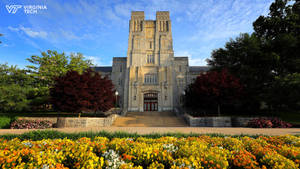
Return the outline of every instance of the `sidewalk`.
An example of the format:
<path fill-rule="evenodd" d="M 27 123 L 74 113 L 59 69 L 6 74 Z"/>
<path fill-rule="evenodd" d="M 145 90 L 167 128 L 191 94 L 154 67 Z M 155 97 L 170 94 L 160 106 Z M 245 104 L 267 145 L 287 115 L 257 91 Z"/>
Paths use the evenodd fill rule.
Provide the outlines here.
<path fill-rule="evenodd" d="M 54 130 L 62 132 L 70 133 L 87 132 L 97 132 L 101 131 L 114 132 L 119 131 L 131 133 L 145 134 L 156 133 L 196 133 L 198 134 L 217 133 L 229 135 L 237 135 L 241 134 L 256 135 L 260 134 L 267 135 L 282 135 L 289 134 L 293 135 L 297 134 L 300 135 L 300 128 L 270 128 L 266 129 L 250 128 L 223 128 L 201 127 L 99 127 L 97 128 L 93 127 L 88 128 L 59 128 L 47 129 L 50 130 Z M 0 129 L 0 135 L 7 134 L 20 134 L 31 131 L 35 131 L 37 129 Z M 42 130 L 47 130 L 46 128 Z"/>

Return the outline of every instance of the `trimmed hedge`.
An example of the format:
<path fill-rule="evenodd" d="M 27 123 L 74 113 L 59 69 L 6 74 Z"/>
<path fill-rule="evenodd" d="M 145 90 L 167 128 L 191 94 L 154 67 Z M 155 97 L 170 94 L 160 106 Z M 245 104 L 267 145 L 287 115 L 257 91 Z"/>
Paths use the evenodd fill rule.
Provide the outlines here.
<path fill-rule="evenodd" d="M 20 134 L 10 134 L 0 135 L 0 138 L 7 139 L 5 140 L 10 140 L 15 138 L 19 138 L 21 140 L 31 140 L 54 139 L 62 139 L 66 138 L 69 139 L 76 140 L 80 138 L 85 137 L 93 139 L 96 137 L 105 137 L 109 139 L 116 138 L 131 138 L 135 140 L 135 139 L 139 137 L 152 138 L 156 138 L 167 137 L 167 136 L 179 138 L 196 137 L 206 135 L 204 136 L 217 137 L 228 137 L 226 136 L 235 137 L 240 137 L 247 136 L 252 138 L 256 138 L 260 136 L 265 136 L 263 135 L 247 135 L 243 134 L 239 135 L 228 135 L 215 133 L 213 134 L 200 134 L 192 133 L 188 134 L 180 133 L 169 133 L 159 134 L 161 133 L 143 134 L 132 133 L 122 132 L 109 132 L 105 131 L 95 132 L 89 132 L 71 133 L 67 133 L 61 132 L 54 130 L 46 130 L 42 131 L 38 130 L 36 131 L 31 131 L 26 133 Z"/>

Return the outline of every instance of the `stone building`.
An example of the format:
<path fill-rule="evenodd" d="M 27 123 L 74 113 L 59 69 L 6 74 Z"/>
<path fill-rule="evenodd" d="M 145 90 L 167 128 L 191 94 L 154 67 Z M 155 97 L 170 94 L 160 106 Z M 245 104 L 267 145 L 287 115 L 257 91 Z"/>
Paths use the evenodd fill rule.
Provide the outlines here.
<path fill-rule="evenodd" d="M 174 57 L 171 21 L 168 11 L 160 11 L 156 12 L 156 20 L 145 20 L 144 12 L 140 11 L 133 11 L 131 14 L 131 19 L 129 22 L 129 32 L 127 57 L 114 57 L 112 67 L 95 67 L 95 70 L 100 72 L 104 75 L 108 75 L 114 84 L 119 96 L 119 103 L 123 109 L 123 112 L 132 111 L 170 111 L 174 109 L 174 107 L 182 105 L 182 96 L 187 85 L 191 83 L 199 74 L 208 70 L 208 67 L 202 66 L 189 66 L 188 57 Z"/>

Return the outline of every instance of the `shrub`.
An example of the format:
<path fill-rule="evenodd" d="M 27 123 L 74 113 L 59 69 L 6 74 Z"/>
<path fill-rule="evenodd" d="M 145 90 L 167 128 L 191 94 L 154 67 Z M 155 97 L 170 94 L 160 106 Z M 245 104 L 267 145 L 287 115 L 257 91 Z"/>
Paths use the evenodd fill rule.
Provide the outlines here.
<path fill-rule="evenodd" d="M 17 120 L 13 122 L 12 122 L 10 126 L 11 129 L 40 129 L 51 128 L 53 126 L 52 122 L 45 120 Z"/>
<path fill-rule="evenodd" d="M 4 116 L 0 116 L 0 129 L 9 128 L 10 124 L 12 120 L 10 117 Z"/>
<path fill-rule="evenodd" d="M 55 85 L 50 89 L 51 101 L 56 109 L 63 111 L 71 112 L 76 113 L 87 112 L 106 111 L 113 107 L 114 95 L 113 85 L 111 81 L 107 77 L 103 77 L 98 73 L 92 70 L 88 70 L 80 74 L 75 71 L 70 71 L 64 76 L 57 77 L 55 80 Z"/>
<path fill-rule="evenodd" d="M 290 128 L 292 125 L 289 123 L 283 121 L 277 118 L 269 118 L 271 119 L 263 118 L 255 118 L 257 119 L 253 119 L 248 122 L 247 127 L 258 128 Z"/>
<path fill-rule="evenodd" d="M 272 127 L 275 128 L 289 128 L 293 126 L 289 123 L 283 121 L 278 118 L 272 118 L 271 121 L 273 125 Z"/>
<path fill-rule="evenodd" d="M 233 106 L 238 102 L 238 98 L 241 97 L 243 87 L 238 78 L 235 77 L 228 73 L 229 72 L 225 69 L 220 72 L 213 71 L 203 74 L 199 75 L 193 83 L 189 85 L 186 91 L 185 100 L 185 104 L 188 108 L 197 109 L 213 109 L 217 110 L 217 111 L 220 116 L 220 108 L 226 106 Z"/>

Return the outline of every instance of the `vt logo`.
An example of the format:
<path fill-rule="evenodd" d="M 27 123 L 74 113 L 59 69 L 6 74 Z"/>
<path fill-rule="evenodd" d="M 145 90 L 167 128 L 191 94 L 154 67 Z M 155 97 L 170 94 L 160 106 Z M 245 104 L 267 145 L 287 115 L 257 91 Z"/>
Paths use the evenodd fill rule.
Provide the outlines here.
<path fill-rule="evenodd" d="M 19 8 L 22 8 L 22 5 L 6 5 L 6 8 L 9 13 L 15 14 Z"/>

